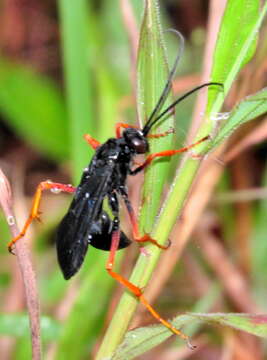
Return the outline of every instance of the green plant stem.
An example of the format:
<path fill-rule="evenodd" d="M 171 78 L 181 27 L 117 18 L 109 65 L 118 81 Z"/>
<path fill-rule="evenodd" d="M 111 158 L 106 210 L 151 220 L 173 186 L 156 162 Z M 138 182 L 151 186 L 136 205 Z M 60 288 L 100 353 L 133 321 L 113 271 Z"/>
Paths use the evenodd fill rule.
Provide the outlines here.
<path fill-rule="evenodd" d="M 179 171 L 174 182 L 174 186 L 170 190 L 166 200 L 163 206 L 156 225 L 151 236 L 156 239 L 159 244 L 166 244 L 169 234 L 177 219 L 180 216 L 183 205 L 200 164 L 200 161 L 187 157 Z M 122 297 L 103 340 L 102 344 L 97 355 L 96 360 L 100 360 L 110 358 L 122 340 L 138 304 L 138 301 L 131 293 L 125 292 Z M 154 269 L 159 259 L 161 250 L 153 245 L 149 245 L 145 248 L 149 255 L 147 256 L 141 253 L 130 278 L 130 281 L 141 288 L 145 287 L 152 275 Z M 199 130 L 195 140 L 196 141 L 211 132 L 213 124 L 212 122 L 203 121 L 203 125 Z M 215 102 L 211 110 L 213 112 L 219 111 L 225 97 L 220 95 Z M 207 141 L 197 147 L 197 153 L 204 155 L 209 149 L 209 142 Z M 166 251 L 171 251 L 171 247 L 170 249 Z"/>
<path fill-rule="evenodd" d="M 180 215 L 185 201 L 200 164 L 199 160 L 194 159 L 187 157 L 184 162 L 177 175 L 162 208 L 153 232 L 152 237 L 156 239 L 159 244 L 166 244 L 169 234 L 177 219 Z M 132 294 L 125 292 L 122 297 L 106 333 L 98 354 L 96 360 L 104 359 L 110 357 L 122 340 L 131 320 L 136 308 L 138 301 Z M 130 278 L 130 281 L 141 288 L 145 287 L 152 275 L 154 269 L 159 259 L 161 250 L 153 245 L 148 245 L 145 250 L 149 253 L 148 257 L 141 253 Z M 204 118 L 202 126 L 199 130 L 197 135 L 195 141 L 210 133 L 214 124 Z M 224 98 L 220 93 L 211 110 L 213 112 L 218 112 L 222 105 Z M 209 141 L 201 143 L 197 148 L 197 152 L 202 155 L 206 154 L 209 149 Z M 171 247 L 170 249 L 166 251 L 171 251 Z"/>
<path fill-rule="evenodd" d="M 121 299 L 102 344 L 96 359 L 98 360 L 110 357 L 122 339 L 126 331 L 138 303 L 138 300 L 133 296 L 127 292 L 126 292 Z M 179 196 L 177 198 L 171 197 L 164 208 L 161 215 L 158 223 L 152 236 L 160 243 L 164 243 L 167 239 L 173 225 L 173 219 L 169 216 L 170 212 L 172 213 L 174 208 L 178 207 L 180 211 L 197 170 L 199 166 L 199 161 L 188 159 L 181 170 L 179 176 L 180 181 L 178 187 Z M 130 281 L 142 288 L 146 285 L 152 274 L 154 268 L 159 258 L 160 253 L 161 251 L 156 247 L 150 245 L 146 248 L 150 256 L 140 255 L 131 277 Z M 177 191 L 174 187 L 173 192 Z"/>

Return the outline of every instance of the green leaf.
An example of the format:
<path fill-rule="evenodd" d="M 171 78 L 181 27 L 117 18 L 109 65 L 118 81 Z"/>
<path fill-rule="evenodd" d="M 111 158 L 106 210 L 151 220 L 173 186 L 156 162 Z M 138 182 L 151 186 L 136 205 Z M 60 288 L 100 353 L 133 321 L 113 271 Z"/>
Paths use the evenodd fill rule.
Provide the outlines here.
<path fill-rule="evenodd" d="M 179 316 L 172 321 L 173 325 L 178 328 L 191 324 L 196 321 L 218 324 L 218 325 L 227 326 L 250 333 L 251 334 L 265 338 L 267 337 L 267 316 L 263 315 L 222 313 L 207 314 L 197 313 L 187 313 L 187 314 Z M 158 345 L 173 335 L 167 328 L 159 324 L 136 329 L 127 333 L 123 342 L 119 347 L 112 359 L 113 360 L 133 359 L 147 351 Z"/>
<path fill-rule="evenodd" d="M 162 93 L 169 75 L 165 48 L 163 44 L 163 39 L 162 30 L 159 17 L 159 6 L 157 0 L 145 0 L 145 8 L 140 35 L 137 66 L 137 107 L 140 122 L 144 125 L 154 109 Z M 163 187 L 167 177 L 170 163 L 169 159 L 161 159 L 160 161 L 156 161 L 146 169 L 143 190 L 143 204 L 140 219 L 140 227 L 146 232 L 150 232 L 152 228 L 158 209 L 162 194 Z M 172 138 L 170 135 L 162 138 L 150 141 L 150 152 L 153 153 L 172 148 Z M 161 133 L 174 126 L 174 118 L 170 116 L 152 129 L 152 133 Z M 173 96 L 169 95 L 163 105 L 162 110 L 168 106 L 171 102 Z M 177 47 L 180 45 L 177 40 Z M 167 36 L 175 36 L 171 34 Z"/>
<path fill-rule="evenodd" d="M 59 91 L 53 82 L 44 76 L 39 75 L 35 73 L 30 69 L 0 58 L 0 110 L 17 135 L 21 137 L 44 154 L 55 160 L 60 160 L 68 158 L 69 150 L 67 115 L 63 99 Z"/>
<path fill-rule="evenodd" d="M 111 359 L 116 360 L 131 359 L 136 357 L 151 349 L 159 344 L 172 335 L 167 331 L 163 334 L 159 333 L 154 337 L 153 333 L 153 329 L 155 325 L 152 326 L 138 329 L 128 332 L 125 337 L 123 342 L 118 348 L 113 358 Z M 209 310 L 214 303 L 218 297 L 220 293 L 220 287 L 215 284 L 211 285 L 209 291 L 201 299 L 197 301 L 193 308 L 194 311 L 200 312 L 204 312 Z M 185 327 L 184 333 L 192 335 L 198 330 L 200 325 L 196 323 L 191 322 Z M 179 327 L 185 325 L 184 321 L 184 315 L 179 316 Z M 185 344 L 181 339 L 180 344 Z"/>
<path fill-rule="evenodd" d="M 211 143 L 211 147 L 214 147 L 218 145 L 229 136 L 240 126 L 245 123 L 254 119 L 263 114 L 267 112 L 267 88 L 265 88 L 255 94 L 251 95 L 247 97 L 236 106 L 231 112 L 225 124 L 221 127 L 220 131 L 217 136 L 213 139 Z"/>
<path fill-rule="evenodd" d="M 112 358 L 112 360 L 121 360 L 125 359 L 129 360 L 134 358 L 153 348 L 161 343 L 174 334 L 166 329 L 166 327 L 158 325 L 153 325 L 145 327 L 139 328 L 128 332 L 125 336 L 123 343 L 119 346 L 115 354 Z M 187 315 L 182 315 L 176 319 L 175 324 L 178 328 L 189 324 L 192 322 L 192 318 Z M 171 322 L 174 324 L 174 321 Z"/>
<path fill-rule="evenodd" d="M 266 11 L 266 4 L 260 15 L 260 2 L 257 0 L 229 0 L 227 3 L 223 18 L 221 23 L 213 59 L 213 66 L 211 74 L 211 81 L 224 83 L 225 93 L 228 92 L 231 85 L 241 68 L 249 61 L 255 52 L 256 46 L 257 33 Z M 208 94 L 208 100 L 207 113 L 211 111 L 211 106 L 217 95 L 214 91 L 210 90 Z"/>
<path fill-rule="evenodd" d="M 260 315 L 254 314 L 244 314 L 232 313 L 218 314 L 193 314 L 194 317 L 205 322 L 210 322 L 224 326 L 228 326 L 238 330 L 244 331 L 253 335 L 258 336 L 263 338 L 267 338 L 267 315 L 265 314 Z"/>

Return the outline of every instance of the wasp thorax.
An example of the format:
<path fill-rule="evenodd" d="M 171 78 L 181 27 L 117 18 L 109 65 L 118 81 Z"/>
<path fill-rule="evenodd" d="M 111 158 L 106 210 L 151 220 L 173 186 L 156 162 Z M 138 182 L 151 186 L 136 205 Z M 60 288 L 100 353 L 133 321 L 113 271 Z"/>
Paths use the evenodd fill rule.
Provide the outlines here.
<path fill-rule="evenodd" d="M 133 128 L 128 128 L 123 132 L 123 136 L 128 146 L 138 154 L 143 154 L 145 153 L 149 150 L 149 146 L 146 138 L 141 131 Z"/>

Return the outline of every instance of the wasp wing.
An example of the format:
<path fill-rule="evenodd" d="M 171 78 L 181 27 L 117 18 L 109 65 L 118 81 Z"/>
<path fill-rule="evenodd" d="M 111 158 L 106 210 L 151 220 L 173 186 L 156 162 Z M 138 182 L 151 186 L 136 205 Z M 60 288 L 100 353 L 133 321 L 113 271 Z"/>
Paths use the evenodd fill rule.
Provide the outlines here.
<path fill-rule="evenodd" d="M 102 210 L 103 200 L 107 192 L 109 179 L 113 169 L 103 169 L 101 176 L 97 175 L 84 175 L 76 192 L 73 200 L 67 213 L 61 222 L 57 230 L 56 243 L 58 261 L 65 279 L 69 279 L 71 277 L 78 271 L 84 260 L 85 255 L 87 251 L 90 232 L 93 225 L 100 215 Z"/>

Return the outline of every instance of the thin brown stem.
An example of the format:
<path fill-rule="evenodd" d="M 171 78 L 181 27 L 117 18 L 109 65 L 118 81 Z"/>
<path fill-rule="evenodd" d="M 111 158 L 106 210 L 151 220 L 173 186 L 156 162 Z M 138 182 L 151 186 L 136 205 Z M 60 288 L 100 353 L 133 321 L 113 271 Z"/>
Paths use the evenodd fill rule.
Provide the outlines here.
<path fill-rule="evenodd" d="M 131 80 L 133 85 L 133 89 L 135 89 L 136 69 L 136 62 L 138 43 L 138 39 L 139 33 L 135 18 L 131 4 L 129 0 L 120 0 L 120 5 L 122 17 L 124 24 L 129 40 L 130 47 L 131 63 Z"/>
<path fill-rule="evenodd" d="M 39 299 L 38 296 L 36 280 L 28 250 L 26 246 L 23 238 L 17 242 L 15 249 L 18 262 L 24 285 L 27 306 L 28 310 L 31 333 L 32 349 L 32 359 L 37 360 L 41 359 L 41 344 L 40 321 Z M 2 208 L 8 224 L 12 237 L 16 237 L 20 232 L 17 226 L 13 209 L 13 204 L 11 191 L 9 183 L 4 173 L 0 169 L 0 204 Z"/>

